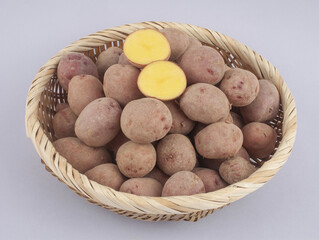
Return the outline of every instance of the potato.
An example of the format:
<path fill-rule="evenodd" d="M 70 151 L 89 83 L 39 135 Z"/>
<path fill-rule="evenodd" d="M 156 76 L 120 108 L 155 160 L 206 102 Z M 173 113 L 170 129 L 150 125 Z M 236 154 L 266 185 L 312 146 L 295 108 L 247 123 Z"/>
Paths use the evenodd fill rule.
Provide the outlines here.
<path fill-rule="evenodd" d="M 122 131 L 120 131 L 116 136 L 116 137 L 111 140 L 106 146 L 106 148 L 116 154 L 120 146 L 121 146 L 125 143 L 129 141 L 129 139 L 124 135 Z"/>
<path fill-rule="evenodd" d="M 121 192 L 124 192 L 141 196 L 146 196 L 157 197 L 161 196 L 162 189 L 163 187 L 161 183 L 156 180 L 152 178 L 133 178 L 128 180 L 123 183 L 120 189 Z"/>
<path fill-rule="evenodd" d="M 190 137 L 193 138 L 198 134 L 196 133 L 198 133 L 208 125 L 198 122 L 197 121 L 196 125 L 190 134 Z"/>
<path fill-rule="evenodd" d="M 104 97 L 95 100 L 90 103 L 83 109 L 78 118 L 75 124 L 75 132 L 77 137 L 89 146 L 96 147 L 104 146 L 114 138 L 119 132 L 120 128 L 120 124 L 121 108 L 115 100 L 111 98 Z"/>
<path fill-rule="evenodd" d="M 189 36 L 189 44 L 187 49 L 194 47 L 198 47 L 202 46 L 201 42 L 197 39 L 193 37 Z"/>
<path fill-rule="evenodd" d="M 221 178 L 218 172 L 214 170 L 205 168 L 196 168 L 192 171 L 203 181 L 205 188 L 206 192 L 210 192 L 215 191 L 222 188 L 226 187 L 228 184 L 225 183 Z"/>
<path fill-rule="evenodd" d="M 209 125 L 199 132 L 195 137 L 195 145 L 197 150 L 200 155 L 206 158 L 213 159 L 225 159 L 234 156 L 238 152 L 241 147 L 243 143 L 243 135 L 240 129 L 235 125 L 231 123 L 218 122 Z"/>
<path fill-rule="evenodd" d="M 102 81 L 104 76 L 104 74 L 109 67 L 113 65 L 118 63 L 120 55 L 124 52 L 123 51 L 121 48 L 115 47 L 109 47 L 104 51 L 100 53 L 97 59 L 96 65 L 98 70 L 100 80 Z"/>
<path fill-rule="evenodd" d="M 118 63 L 118 64 L 125 65 L 131 65 L 131 64 L 127 58 L 124 53 L 122 53 L 119 58 Z"/>
<path fill-rule="evenodd" d="M 227 117 L 225 117 L 227 118 L 222 121 L 228 123 L 233 123 L 233 119 L 231 114 L 229 113 Z"/>
<path fill-rule="evenodd" d="M 186 50 L 189 44 L 189 38 L 187 34 L 175 28 L 164 28 L 166 29 L 161 29 L 160 32 L 166 37 L 169 42 L 171 50 L 171 54 L 169 59 L 170 61 L 174 61 L 178 59 Z"/>
<path fill-rule="evenodd" d="M 165 137 L 158 143 L 157 148 L 157 165 L 164 173 L 168 175 L 172 175 L 177 172 L 182 171 L 191 171 L 195 166 L 197 160 L 195 150 L 192 144 L 189 139 L 185 136 L 180 134 L 170 134 Z"/>
<path fill-rule="evenodd" d="M 245 124 L 244 125 L 244 121 L 243 119 L 240 115 L 236 113 L 231 111 L 230 113 L 232 117 L 233 121 L 234 124 L 241 129 Z"/>
<path fill-rule="evenodd" d="M 150 98 L 141 98 L 143 99 L 134 100 L 127 104 L 123 110 L 121 117 L 121 128 L 124 134 L 131 140 L 137 143 L 149 143 L 158 140 L 162 138 L 168 133 L 171 128 L 172 124 L 172 118 L 171 114 L 169 110 L 164 103 L 156 99 Z"/>
<path fill-rule="evenodd" d="M 182 56 L 179 62 L 180 67 L 184 70 L 187 78 L 188 84 L 201 83 L 206 83 L 214 85 L 221 81 L 224 75 L 225 70 L 225 66 L 223 58 L 218 51 L 210 47 L 206 46 L 202 46 L 198 47 L 193 47 L 188 49 Z"/>
<path fill-rule="evenodd" d="M 163 102 L 167 106 L 171 113 L 172 117 L 172 124 L 171 128 L 169 132 L 172 133 L 181 134 L 186 135 L 191 132 L 195 125 L 195 122 L 189 119 L 180 108 L 178 104 L 174 101 Z"/>
<path fill-rule="evenodd" d="M 192 120 L 200 122 L 206 124 L 217 122 L 226 119 L 229 114 L 230 108 L 229 102 L 225 94 L 221 90 L 214 86 L 210 84 L 204 83 L 197 83 L 189 86 L 183 94 L 180 99 L 180 106 L 186 116 Z"/>
<path fill-rule="evenodd" d="M 240 111 L 243 117 L 246 122 L 265 122 L 274 119 L 278 113 L 279 109 L 280 99 L 279 93 L 275 85 L 269 81 L 263 79 L 258 81 L 260 86 L 259 92 L 255 100 L 250 104 L 246 106 L 241 108 Z"/>
<path fill-rule="evenodd" d="M 56 110 L 56 113 L 63 109 L 68 108 L 69 108 L 69 104 L 64 102 L 65 103 L 59 103 L 55 106 Z"/>
<path fill-rule="evenodd" d="M 55 136 L 57 139 L 67 137 L 76 137 L 74 129 L 77 117 L 72 111 L 69 107 L 68 107 L 61 110 L 55 114 L 52 120 L 53 128 Z"/>
<path fill-rule="evenodd" d="M 94 76 L 98 78 L 98 71 L 96 66 L 94 62 L 88 57 L 81 53 L 70 53 L 68 54 L 63 56 L 60 60 L 57 69 L 57 77 L 60 84 L 64 90 L 68 91 L 68 86 L 70 81 L 74 76 L 82 74 L 86 74 Z"/>
<path fill-rule="evenodd" d="M 237 68 L 235 69 L 227 70 L 223 79 L 220 85 L 220 89 L 225 93 L 230 103 L 234 106 L 240 107 L 248 105 L 255 99 L 259 91 L 259 82 L 256 76 L 252 73 L 246 70 Z"/>
<path fill-rule="evenodd" d="M 104 97 L 103 86 L 101 82 L 95 77 L 90 75 L 81 74 L 81 75 L 74 76 L 71 80 L 69 84 L 68 93 L 68 102 L 72 111 L 78 116 L 85 107 L 91 102 L 96 99 Z"/>
<path fill-rule="evenodd" d="M 122 106 L 124 106 L 131 101 L 137 99 L 144 97 L 142 93 L 139 90 L 137 86 L 137 81 L 140 71 L 140 70 L 135 67 L 131 65 L 126 65 L 114 64 L 106 70 L 104 77 L 103 87 L 105 96 L 110 97 L 114 99 Z"/>
<path fill-rule="evenodd" d="M 152 171 L 146 175 L 145 176 L 145 177 L 150 178 L 152 178 L 158 181 L 164 186 L 165 182 L 168 180 L 169 176 L 167 175 L 157 167 L 154 167 Z"/>
<path fill-rule="evenodd" d="M 248 177 L 255 171 L 256 171 L 256 167 L 250 163 L 251 162 L 241 157 L 235 157 L 227 160 L 222 163 L 219 169 L 219 172 L 221 176 L 228 184 L 232 184 L 240 181 L 247 178 Z"/>
<path fill-rule="evenodd" d="M 155 149 L 152 144 L 140 144 L 129 141 L 122 145 L 118 150 L 116 156 L 116 161 L 119 168 L 122 174 L 129 178 L 135 178 L 142 177 L 151 172 L 154 167 L 156 163 L 156 153 Z"/>
<path fill-rule="evenodd" d="M 164 197 L 173 196 L 192 195 L 201 193 L 205 193 L 205 187 L 203 182 L 197 175 L 192 172 L 188 171 L 180 171 L 171 176 L 166 182 L 163 188 L 162 195 Z"/>
<path fill-rule="evenodd" d="M 242 128 L 242 131 L 244 138 L 243 146 L 245 147 L 249 154 L 252 158 L 268 158 L 270 154 L 272 154 L 275 148 L 277 136 L 276 132 L 273 128 L 266 124 L 257 122 L 253 122 L 246 125 Z"/>
<path fill-rule="evenodd" d="M 107 163 L 111 163 L 112 159 L 108 151 L 104 147 L 96 148 L 90 147 L 81 142 L 78 138 L 72 137 L 68 137 L 66 138 L 62 138 L 52 143 L 57 152 L 67 160 L 67 162 L 71 164 L 73 168 L 77 169 L 80 173 L 84 173 L 89 170 L 101 164 Z"/>
<path fill-rule="evenodd" d="M 105 163 L 107 164 L 102 164 L 95 167 L 85 172 L 85 174 L 89 179 L 94 181 L 98 183 L 109 187 L 114 189 L 118 191 L 123 183 L 126 179 L 121 173 L 116 165 L 112 163 Z"/>

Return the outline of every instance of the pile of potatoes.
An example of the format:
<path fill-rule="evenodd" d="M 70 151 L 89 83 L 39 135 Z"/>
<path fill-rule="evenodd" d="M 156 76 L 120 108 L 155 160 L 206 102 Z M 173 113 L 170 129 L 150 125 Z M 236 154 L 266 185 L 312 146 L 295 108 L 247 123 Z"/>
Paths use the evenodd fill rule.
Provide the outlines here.
<path fill-rule="evenodd" d="M 56 113 L 53 118 L 53 131 L 56 139 L 53 144 L 57 152 L 64 157 L 72 166 L 91 180 L 119 191 L 144 196 L 169 196 L 190 195 L 215 191 L 249 177 L 257 168 L 250 159 L 268 159 L 274 152 L 277 139 L 276 131 L 267 123 L 276 117 L 279 111 L 280 97 L 276 85 L 265 79 L 259 79 L 251 72 L 243 69 L 227 67 L 222 56 L 213 48 L 203 45 L 197 40 L 176 29 L 168 28 L 157 32 L 168 40 L 171 53 L 165 61 L 173 62 L 186 74 L 187 86 L 180 96 L 169 100 L 163 100 L 145 96 L 140 90 L 138 83 L 139 76 L 144 67 L 128 58 L 123 50 L 117 47 L 111 47 L 100 53 L 96 63 L 82 53 L 70 53 L 62 57 L 58 65 L 57 72 L 58 81 L 67 93 L 67 103 L 56 104 Z"/>

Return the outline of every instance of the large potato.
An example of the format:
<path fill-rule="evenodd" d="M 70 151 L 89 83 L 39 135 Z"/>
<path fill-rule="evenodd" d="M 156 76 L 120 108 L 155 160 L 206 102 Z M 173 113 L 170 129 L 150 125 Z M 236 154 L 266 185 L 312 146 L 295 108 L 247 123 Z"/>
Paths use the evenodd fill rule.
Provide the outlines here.
<path fill-rule="evenodd" d="M 69 107 L 67 107 L 60 110 L 54 115 L 54 116 L 52 120 L 53 128 L 55 136 L 58 140 L 60 138 L 71 137 L 76 137 L 74 129 L 77 117 L 72 111 Z"/>
<path fill-rule="evenodd" d="M 141 196 L 146 196 L 157 197 L 161 196 L 162 189 L 163 187 L 161 183 L 156 180 L 152 178 L 133 178 L 124 182 L 120 188 L 120 191 Z"/>
<path fill-rule="evenodd" d="M 113 65 L 118 63 L 120 55 L 124 52 L 123 51 L 121 48 L 115 47 L 109 47 L 104 51 L 99 54 L 96 64 L 98 70 L 99 76 L 100 79 L 103 80 L 104 74 L 109 67 Z"/>

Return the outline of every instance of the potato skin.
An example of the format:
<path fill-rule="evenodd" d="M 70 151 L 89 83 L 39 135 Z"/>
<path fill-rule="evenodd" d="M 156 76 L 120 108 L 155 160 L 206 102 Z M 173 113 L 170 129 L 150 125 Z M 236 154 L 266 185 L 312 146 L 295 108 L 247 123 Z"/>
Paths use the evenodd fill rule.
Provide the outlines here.
<path fill-rule="evenodd" d="M 135 67 L 131 65 L 126 65 L 114 64 L 106 70 L 104 77 L 103 88 L 106 97 L 110 97 L 114 99 L 122 106 L 124 106 L 131 101 L 137 99 L 144 97 L 138 88 L 137 84 L 137 80 L 140 72 L 140 70 Z"/>
<path fill-rule="evenodd" d="M 154 167 L 152 171 L 146 175 L 145 176 L 145 177 L 150 178 L 152 178 L 158 181 L 162 184 L 163 187 L 164 185 L 168 179 L 170 177 L 167 175 L 157 167 Z"/>
<path fill-rule="evenodd" d="M 88 57 L 81 53 L 70 53 L 68 54 L 63 56 L 60 60 L 57 69 L 57 76 L 60 84 L 64 90 L 68 91 L 68 87 L 69 83 L 74 76 L 81 74 L 86 74 L 94 76 L 98 78 L 98 71 L 96 66 L 94 62 Z"/>
<path fill-rule="evenodd" d="M 263 79 L 258 81 L 260 86 L 259 92 L 255 100 L 250 104 L 244 107 L 240 108 L 240 111 L 243 117 L 246 122 L 265 122 L 274 119 L 278 113 L 279 109 L 280 99 L 279 93 L 275 85 L 268 80 Z"/>
<path fill-rule="evenodd" d="M 213 159 L 225 159 L 234 156 L 238 152 L 241 147 L 243 143 L 243 135 L 240 129 L 235 125 L 231 123 L 218 122 L 209 125 L 199 132 L 195 137 L 195 145 L 197 150 L 200 155 L 206 158 Z"/>
<path fill-rule="evenodd" d="M 266 124 L 257 122 L 253 122 L 244 126 L 242 129 L 243 134 L 244 138 L 243 145 L 246 149 L 251 157 L 254 158 L 268 158 L 270 154 L 274 151 L 276 143 L 277 135 L 276 131 L 273 128 Z"/>
<path fill-rule="evenodd" d="M 125 136 L 121 130 L 120 131 L 108 144 L 107 142 L 106 148 L 110 151 L 111 151 L 115 154 L 116 154 L 120 146 L 121 146 L 125 143 L 129 141 L 129 139 Z"/>
<path fill-rule="evenodd" d="M 195 150 L 192 144 L 189 139 L 185 136 L 180 134 L 169 134 L 160 141 L 157 146 L 157 164 L 160 169 L 166 174 L 170 176 L 177 172 L 182 171 L 191 171 L 195 166 L 197 160 Z"/>
<path fill-rule="evenodd" d="M 109 187 L 114 189 L 118 191 L 123 183 L 123 182 L 127 180 L 121 173 L 116 165 L 112 163 L 105 163 L 107 164 L 102 164 L 95 167 L 87 171 L 85 174 L 89 179 L 94 181 L 98 183 Z"/>
<path fill-rule="evenodd" d="M 64 102 L 62 103 L 60 103 L 55 106 L 56 110 L 56 113 L 63 109 L 68 108 L 69 108 L 69 104 Z"/>
<path fill-rule="evenodd" d="M 204 83 L 197 83 L 189 86 L 183 94 L 180 99 L 180 106 L 186 116 L 192 120 L 200 122 L 206 124 L 208 124 L 224 120 L 228 117 L 230 110 L 230 105 L 228 100 L 225 94 L 221 90 L 214 86 L 210 84 Z"/>
<path fill-rule="evenodd" d="M 256 171 L 256 167 L 250 163 L 251 162 L 241 157 L 234 157 L 223 162 L 219 168 L 219 172 L 221 176 L 228 184 L 232 184 L 240 181 L 249 177 L 252 173 Z"/>
<path fill-rule="evenodd" d="M 218 172 L 214 170 L 205 168 L 196 168 L 192 171 L 203 181 L 205 188 L 206 192 L 210 192 L 218 190 L 227 186 L 228 184 L 222 180 Z"/>
<path fill-rule="evenodd" d="M 124 52 L 123 51 L 121 48 L 115 47 L 112 47 L 108 48 L 99 54 L 96 64 L 97 67 L 100 80 L 102 81 L 104 76 L 105 71 L 111 66 L 118 63 L 120 55 Z"/>
<path fill-rule="evenodd" d="M 53 128 L 55 135 L 57 139 L 61 138 L 70 137 L 76 137 L 74 129 L 77 117 L 72 111 L 69 107 L 68 107 L 61 110 L 55 114 L 52 120 Z"/>
<path fill-rule="evenodd" d="M 68 93 L 68 102 L 73 112 L 78 116 L 81 112 L 88 104 L 94 100 L 99 98 L 104 97 L 103 86 L 101 82 L 95 77 L 90 75 L 81 74 L 81 75 L 74 76 L 71 80 L 69 84 Z"/>
<path fill-rule="evenodd" d="M 89 146 L 96 147 L 104 146 L 109 142 L 119 133 L 120 127 L 119 123 L 122 109 L 114 99 L 105 97 L 97 99 L 88 104 L 82 111 L 79 116 L 75 124 L 75 132 L 77 137 L 82 141 Z"/>
<path fill-rule="evenodd" d="M 193 37 L 189 36 L 189 44 L 187 49 L 190 48 L 194 47 L 198 47 L 202 46 L 201 42 L 197 39 Z"/>
<path fill-rule="evenodd" d="M 240 107 L 248 105 L 255 99 L 259 91 L 259 82 L 256 76 L 252 73 L 246 70 L 237 68 L 235 69 L 231 69 L 226 71 L 223 79 L 220 85 L 220 88 L 225 94 L 229 100 L 230 103 L 234 106 Z"/>
<path fill-rule="evenodd" d="M 205 187 L 203 182 L 195 173 L 188 171 L 180 171 L 171 176 L 166 182 L 163 188 L 162 195 L 164 197 L 173 196 L 192 195 L 201 193 L 205 193 Z"/>
<path fill-rule="evenodd" d="M 195 47 L 188 48 L 186 52 L 184 53 L 178 63 L 185 73 L 187 78 L 188 84 L 201 83 L 208 83 L 214 85 L 221 81 L 224 75 L 225 70 L 225 66 L 223 58 L 218 52 L 218 51 L 210 47 L 206 46 L 201 46 Z"/>
<path fill-rule="evenodd" d="M 234 112 L 231 111 L 230 113 L 232 117 L 233 121 L 234 124 L 241 129 L 243 129 L 241 128 L 245 125 L 244 122 L 243 118 L 238 114 Z"/>
<path fill-rule="evenodd" d="M 81 174 L 96 166 L 106 163 L 111 163 L 112 159 L 108 151 L 104 147 L 96 148 L 90 147 L 86 145 L 77 138 L 73 137 L 68 137 L 66 138 L 62 138 L 52 143 L 58 153 L 65 158 L 66 158 L 67 162 L 71 164 L 73 168 L 77 169 Z"/>
<path fill-rule="evenodd" d="M 135 178 L 142 177 L 151 172 L 154 167 L 156 163 L 156 153 L 155 149 L 152 144 L 140 144 L 129 141 L 122 145 L 118 150 L 116 156 L 116 161 L 119 168 L 122 174 L 129 178 Z"/>
<path fill-rule="evenodd" d="M 171 128 L 172 124 L 172 118 L 171 114 L 169 110 L 164 103 L 159 100 L 151 98 L 141 98 L 143 99 L 134 100 L 127 104 L 123 110 L 121 117 L 121 128 L 124 134 L 131 140 L 137 143 L 149 143 L 158 140 L 162 138 L 168 133 Z"/>
<path fill-rule="evenodd" d="M 118 63 L 118 64 L 125 65 L 131 65 L 131 64 L 127 58 L 124 53 L 122 53 L 119 58 Z"/>
<path fill-rule="evenodd" d="M 124 182 L 120 188 L 120 191 L 137 195 L 142 196 L 158 197 L 161 196 L 162 189 L 163 187 L 161 183 L 156 180 L 152 178 L 133 178 Z"/>

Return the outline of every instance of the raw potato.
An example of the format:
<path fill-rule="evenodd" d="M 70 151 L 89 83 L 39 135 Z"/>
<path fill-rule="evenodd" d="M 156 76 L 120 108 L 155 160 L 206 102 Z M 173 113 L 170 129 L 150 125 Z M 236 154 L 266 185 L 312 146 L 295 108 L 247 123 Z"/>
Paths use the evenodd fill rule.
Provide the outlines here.
<path fill-rule="evenodd" d="M 242 128 L 242 131 L 244 138 L 243 146 L 245 147 L 249 154 L 252 158 L 268 158 L 270 154 L 272 154 L 275 148 L 277 136 L 276 131 L 271 127 L 266 124 L 257 122 L 253 122 L 246 125 Z"/>
<path fill-rule="evenodd" d="M 233 123 L 233 119 L 231 114 L 229 113 L 226 119 L 223 120 L 223 122 L 229 123 Z"/>
<path fill-rule="evenodd" d="M 156 99 L 150 98 L 141 98 L 143 99 L 134 100 L 127 104 L 123 110 L 121 117 L 121 128 L 124 134 L 131 140 L 137 143 L 150 143 L 154 141 L 158 140 L 162 138 L 168 133 L 171 128 L 172 124 L 172 118 L 171 114 L 169 110 L 164 103 Z"/>
<path fill-rule="evenodd" d="M 126 179 L 121 173 L 116 165 L 112 163 L 105 163 L 107 164 L 102 164 L 95 167 L 85 172 L 85 174 L 89 179 L 94 181 L 98 183 L 109 187 L 114 189 L 118 191 L 123 183 Z"/>
<path fill-rule="evenodd" d="M 154 167 L 156 163 L 156 153 L 155 149 L 152 144 L 140 144 L 129 141 L 122 145 L 118 150 L 116 156 L 116 161 L 119 168 L 122 174 L 129 178 L 135 178 L 142 177 L 151 172 Z"/>
<path fill-rule="evenodd" d="M 245 159 L 241 157 L 235 157 L 225 161 L 220 165 L 219 172 L 221 176 L 228 184 L 232 184 L 240 181 L 249 177 L 252 173 L 256 171 L 256 167 L 250 163 L 250 162 Z"/>
<path fill-rule="evenodd" d="M 202 46 L 201 42 L 195 38 L 190 36 L 189 37 L 189 44 L 187 50 L 190 48 L 194 47 L 198 47 Z"/>
<path fill-rule="evenodd" d="M 198 83 L 192 85 L 188 87 L 180 99 L 180 106 L 183 111 L 189 119 L 196 121 L 206 124 L 208 124 L 224 120 L 228 117 L 230 110 L 230 105 L 228 100 L 225 94 L 221 90 L 214 86 L 210 84 L 204 83 Z"/>
<path fill-rule="evenodd" d="M 195 126 L 195 122 L 189 119 L 180 108 L 178 104 L 174 101 L 163 102 L 167 106 L 171 113 L 172 117 L 172 126 L 169 132 L 172 133 L 174 133 L 186 135 L 190 133 L 194 127 Z"/>
<path fill-rule="evenodd" d="M 108 48 L 104 51 L 100 53 L 97 59 L 96 65 L 98 70 L 99 76 L 100 79 L 103 80 L 104 74 L 107 69 L 111 66 L 118 63 L 120 55 L 123 53 L 123 50 L 117 47 L 112 47 Z"/>
<path fill-rule="evenodd" d="M 68 108 L 69 108 L 69 104 L 65 103 L 60 103 L 55 106 L 56 108 L 56 113 L 63 109 Z"/>
<path fill-rule="evenodd" d="M 104 146 L 114 138 L 118 134 L 120 129 L 120 125 L 121 107 L 114 99 L 105 97 L 97 99 L 88 104 L 82 111 L 77 120 L 75 124 L 75 132 L 77 137 L 89 146 L 96 147 Z"/>
<path fill-rule="evenodd" d="M 81 112 L 88 104 L 94 100 L 99 98 L 104 97 L 103 88 L 102 83 L 95 77 L 90 75 L 86 75 L 82 74 L 83 75 L 78 75 L 73 77 L 70 82 L 69 84 L 68 95 L 68 102 L 73 112 L 78 116 Z"/>
<path fill-rule="evenodd" d="M 118 63 L 118 64 L 125 65 L 131 65 L 131 64 L 127 58 L 124 53 L 122 53 L 119 58 Z"/>
<path fill-rule="evenodd" d="M 198 122 L 192 131 L 190 135 L 190 137 L 194 138 L 197 134 L 198 133 L 208 125 Z"/>
<path fill-rule="evenodd" d="M 55 114 L 52 121 L 53 127 L 54 132 L 57 139 L 61 138 L 70 137 L 76 137 L 75 133 L 74 128 L 77 117 L 72 111 L 69 107 L 68 107 L 61 110 Z"/>
<path fill-rule="evenodd" d="M 232 69 L 225 72 L 225 75 L 220 85 L 220 89 L 225 93 L 230 103 L 234 106 L 240 107 L 248 105 L 255 99 L 259 91 L 259 82 L 257 78 L 254 74 L 249 71 L 243 69 L 235 68 L 237 69 Z"/>
<path fill-rule="evenodd" d="M 164 186 L 164 185 L 168 179 L 170 177 L 167 175 L 162 171 L 159 168 L 155 167 L 154 167 L 152 171 L 145 176 L 145 177 L 152 178 L 158 181 Z"/>
<path fill-rule="evenodd" d="M 81 142 L 78 138 L 72 137 L 68 137 L 66 138 L 62 138 L 54 142 L 53 145 L 58 153 L 65 158 L 66 158 L 67 162 L 71 164 L 73 168 L 77 169 L 80 173 L 84 173 L 89 170 L 101 164 L 107 163 L 111 163 L 112 159 L 109 153 L 106 149 L 102 147 L 98 148 L 93 148 L 88 146 Z"/>
<path fill-rule="evenodd" d="M 57 76 L 60 84 L 64 90 L 68 91 L 68 87 L 69 83 L 74 76 L 82 74 L 86 74 L 94 76 L 98 78 L 99 77 L 97 68 L 94 62 L 88 57 L 81 53 L 69 53 L 61 58 L 58 65 L 57 70 Z"/>
<path fill-rule="evenodd" d="M 156 30 L 150 29 L 140 29 L 130 34 L 126 39 L 123 47 L 124 53 L 128 60 L 135 66 L 142 68 L 152 62 L 160 60 L 168 60 L 170 56 L 171 52 L 170 45 L 167 39 L 163 34 Z"/>
<path fill-rule="evenodd" d="M 260 86 L 259 92 L 255 100 L 250 104 L 240 109 L 241 114 L 246 122 L 265 122 L 274 119 L 278 113 L 279 109 L 280 99 L 279 93 L 275 85 L 269 81 L 263 79 L 258 81 Z"/>
<path fill-rule="evenodd" d="M 206 192 L 210 192 L 215 191 L 222 188 L 226 187 L 227 185 L 221 178 L 218 172 L 214 170 L 205 168 L 196 168 L 192 171 L 203 181 L 205 188 Z"/>
<path fill-rule="evenodd" d="M 224 75 L 225 70 L 225 66 L 223 58 L 218 52 L 218 51 L 210 47 L 206 46 L 201 46 L 199 47 L 193 47 L 188 49 L 182 56 L 179 62 L 180 67 L 183 69 L 186 75 L 188 84 L 201 83 L 206 83 L 214 85 L 221 81 Z"/>
<path fill-rule="evenodd" d="M 121 146 L 125 143 L 129 141 L 129 139 L 124 135 L 122 131 L 120 131 L 116 136 L 116 137 L 111 140 L 106 146 L 107 149 L 111 151 L 115 154 L 116 154 L 120 146 Z"/>
<path fill-rule="evenodd" d="M 195 150 L 192 144 L 189 139 L 185 136 L 180 134 L 170 134 L 165 137 L 158 143 L 157 148 L 157 165 L 164 173 L 168 175 L 172 175 L 177 172 L 182 171 L 191 171 L 195 166 L 197 160 Z"/>
<path fill-rule="evenodd" d="M 186 87 L 187 83 L 186 77 L 182 69 L 176 64 L 172 62 L 168 61 L 158 61 L 151 63 L 143 68 L 138 78 L 137 84 L 139 89 L 145 96 L 152 97 L 165 101 L 174 99 L 179 97 L 184 91 Z"/>
<path fill-rule="evenodd" d="M 128 180 L 123 183 L 120 189 L 121 192 L 124 192 L 141 196 L 159 197 L 161 194 L 163 187 L 161 183 L 156 180 L 152 178 L 133 178 Z"/>
<path fill-rule="evenodd" d="M 192 172 L 188 171 L 181 171 L 176 173 L 169 178 L 165 184 L 163 188 L 162 195 L 164 197 L 173 196 L 192 195 L 201 193 L 205 193 L 205 187 L 203 182 L 197 175 Z"/>
<path fill-rule="evenodd" d="M 175 28 L 167 28 L 160 30 L 161 34 L 162 32 L 169 42 L 171 50 L 171 55 L 169 59 L 170 61 L 174 61 L 178 59 L 186 50 L 188 48 L 189 42 L 189 36 L 183 32 Z"/>
<path fill-rule="evenodd" d="M 103 87 L 105 96 L 115 99 L 121 106 L 124 106 L 131 101 L 137 99 L 144 97 L 142 93 L 139 90 L 137 86 L 137 80 L 140 73 L 140 70 L 135 67 L 131 65 L 125 65 L 115 64 L 106 70 L 104 77 Z"/>
<path fill-rule="evenodd" d="M 243 119 L 240 115 L 236 113 L 231 111 L 230 113 L 232 117 L 233 121 L 234 124 L 241 129 L 245 124 L 244 125 L 244 121 Z"/>
<path fill-rule="evenodd" d="M 195 145 L 197 150 L 199 154 L 205 158 L 214 159 L 225 159 L 234 156 L 238 152 L 241 147 L 243 143 L 243 135 L 240 129 L 235 125 L 231 123 L 218 122 L 209 125 L 198 133 L 195 137 Z"/>

